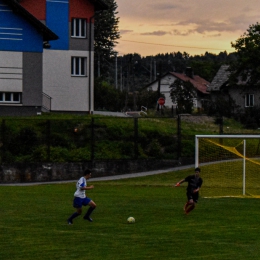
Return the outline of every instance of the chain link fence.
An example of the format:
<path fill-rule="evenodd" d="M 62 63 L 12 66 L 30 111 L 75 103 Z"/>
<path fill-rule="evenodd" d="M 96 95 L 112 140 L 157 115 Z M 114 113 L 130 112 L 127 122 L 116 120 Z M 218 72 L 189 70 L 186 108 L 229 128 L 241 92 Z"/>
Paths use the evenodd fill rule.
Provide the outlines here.
<path fill-rule="evenodd" d="M 0 142 L 0 157 L 1 163 L 52 162 L 82 162 L 98 160 L 132 159 L 170 159 L 179 160 L 186 157 L 194 157 L 194 135 L 187 134 L 182 128 L 184 115 L 170 118 L 118 118 L 106 117 L 83 119 L 53 120 L 39 119 L 1 119 Z M 219 120 L 217 130 L 220 134 L 224 133 L 223 128 L 223 120 Z M 192 122 L 184 122 L 192 127 L 196 119 Z"/>

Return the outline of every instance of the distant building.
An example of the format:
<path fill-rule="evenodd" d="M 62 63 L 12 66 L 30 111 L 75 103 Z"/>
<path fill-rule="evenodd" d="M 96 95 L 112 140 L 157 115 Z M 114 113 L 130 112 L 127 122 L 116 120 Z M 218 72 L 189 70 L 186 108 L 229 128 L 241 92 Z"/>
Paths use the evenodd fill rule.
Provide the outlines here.
<path fill-rule="evenodd" d="M 160 84 L 160 93 L 164 95 L 165 97 L 165 106 L 171 108 L 172 106 L 176 106 L 177 105 L 173 103 L 170 95 L 170 91 L 171 91 L 170 87 L 173 82 L 178 79 L 182 81 L 188 82 L 188 81 L 194 86 L 197 91 L 197 95 L 194 99 L 194 108 L 202 108 L 203 104 L 202 103 L 204 99 L 208 99 L 209 98 L 209 94 L 207 90 L 207 86 L 211 83 L 197 75 L 193 75 L 193 70 L 190 68 L 186 68 L 186 69 L 185 73 L 169 72 L 168 72 L 160 77 L 160 79 L 157 79 L 147 85 L 146 88 L 147 88 L 154 91 L 158 91 L 158 87 Z"/>
<path fill-rule="evenodd" d="M 235 105 L 232 106 L 234 107 L 229 109 L 233 109 L 233 112 L 237 112 L 238 110 L 243 111 L 247 108 L 251 107 L 260 106 L 260 91 L 258 87 L 252 86 L 246 86 L 244 81 L 238 80 L 238 83 L 234 85 L 230 85 L 228 81 L 230 76 L 229 65 L 222 65 L 215 76 L 212 81 L 209 85 L 207 90 L 210 94 L 211 100 L 214 102 L 218 102 L 219 99 L 223 99 L 232 104 L 231 100 L 235 102 Z"/>

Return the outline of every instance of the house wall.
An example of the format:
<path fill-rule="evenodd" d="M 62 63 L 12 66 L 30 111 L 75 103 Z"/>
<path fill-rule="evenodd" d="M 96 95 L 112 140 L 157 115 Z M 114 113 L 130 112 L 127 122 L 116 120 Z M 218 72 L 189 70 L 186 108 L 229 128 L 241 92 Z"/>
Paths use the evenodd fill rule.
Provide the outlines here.
<path fill-rule="evenodd" d="M 91 34 L 91 38 L 93 41 L 94 37 L 94 24 L 91 24 L 87 23 L 87 38 L 75 38 L 69 37 L 69 49 L 72 50 L 82 50 L 89 51 L 90 49 L 90 32 Z M 92 42 L 91 51 L 94 51 L 94 45 Z M 69 31 L 71 31 L 71 23 L 69 23 Z"/>
<path fill-rule="evenodd" d="M 10 102 L 2 102 L 0 105 L 0 115 L 35 115 L 41 111 L 42 99 L 42 62 L 43 40 L 42 36 L 30 22 L 19 15 L 19 12 L 13 12 L 11 8 L 2 1 L 0 0 L 0 80 L 0 92 L 20 93 L 20 103 Z"/>
<path fill-rule="evenodd" d="M 12 52 L 0 51 L 0 92 L 22 92 L 23 90 L 23 53 L 21 52 Z"/>
<path fill-rule="evenodd" d="M 0 47 L 1 51 L 7 51 L 30 52 L 42 52 L 42 35 L 26 20 L 19 16 L 20 13 L 14 14 L 10 7 L 6 5 L 3 1 L 0 0 Z"/>
<path fill-rule="evenodd" d="M 0 92 L 17 92 L 22 93 L 21 100 L 21 104 L 1 104 L 1 106 L 5 106 L 5 111 L 8 111 L 8 107 L 11 107 L 9 111 L 15 111 L 23 106 L 34 106 L 41 107 L 42 101 L 42 53 L 20 52 L 10 52 L 0 51 Z M 15 110 L 13 107 L 19 107 Z"/>
<path fill-rule="evenodd" d="M 260 90 L 258 90 L 255 88 L 246 88 L 242 86 L 238 86 L 234 87 L 229 87 L 229 93 L 233 100 L 234 99 L 236 103 L 236 104 L 240 106 L 243 109 L 245 109 L 245 95 L 248 94 L 254 94 L 254 106 L 260 106 Z"/>
<path fill-rule="evenodd" d="M 93 43 L 90 49 L 90 40 L 93 42 L 94 36 L 94 27 L 93 23 L 94 7 L 93 3 L 87 0 L 37 0 L 37 6 L 34 0 L 21 0 L 20 4 L 55 33 L 59 36 L 58 40 L 49 42 L 52 48 L 43 50 L 43 63 L 42 67 L 43 71 L 43 92 L 51 97 L 51 111 L 60 111 L 85 112 L 94 110 L 94 82 L 93 78 L 94 74 L 93 69 L 94 52 Z M 71 56 L 87 57 L 87 77 L 71 77 Z M 87 21 L 87 36 L 85 39 L 79 38 L 72 38 L 70 34 L 71 30 L 71 22 L 72 18 L 85 18 Z M 33 87 L 29 84 L 29 88 Z"/>
<path fill-rule="evenodd" d="M 20 2 L 19 3 L 34 16 L 38 18 L 40 20 L 45 20 L 46 18 L 45 13 L 46 15 L 46 0 L 37 0 L 37 4 L 35 4 L 35 0 L 20 0 Z"/>
<path fill-rule="evenodd" d="M 94 15 L 94 5 L 89 2 L 90 1 L 82 0 L 70 0 L 70 14 L 69 12 L 70 20 L 69 20 L 70 22 L 72 18 L 85 18 L 89 20 L 90 18 L 90 17 Z"/>
<path fill-rule="evenodd" d="M 176 78 L 172 76 L 167 76 L 161 79 L 160 88 L 160 93 L 165 95 L 165 106 L 170 108 L 174 105 L 171 99 L 170 92 L 170 85 L 174 82 Z M 148 86 L 154 91 L 158 91 L 158 82 L 156 82 Z"/>
<path fill-rule="evenodd" d="M 68 50 L 69 48 L 69 1 L 67 0 L 59 1 L 53 0 L 50 0 L 46 1 L 46 26 L 48 27 L 59 36 L 59 39 L 51 43 L 51 48 L 53 49 L 64 50 Z"/>
<path fill-rule="evenodd" d="M 42 105 L 42 53 L 38 53 L 27 52 L 23 53 L 23 96 L 22 100 L 23 106 L 32 106 L 41 107 Z"/>
<path fill-rule="evenodd" d="M 71 57 L 74 56 L 86 57 L 88 62 L 88 52 L 82 51 L 76 51 L 44 50 L 43 59 L 43 92 L 47 94 L 52 97 L 52 110 L 57 111 L 88 111 L 88 101 L 89 97 L 88 84 L 88 77 L 71 77 Z"/>
<path fill-rule="evenodd" d="M 94 99 L 93 61 L 94 55 L 92 45 L 90 51 L 90 38 L 92 42 L 94 38 L 94 25 L 90 24 L 91 18 L 94 14 L 94 6 L 90 1 L 84 0 L 39 0 L 40 4 L 42 8 L 40 9 L 33 4 L 33 0 L 22 0 L 21 4 L 26 8 L 54 32 L 59 36 L 58 40 L 50 42 L 51 49 L 44 49 L 43 56 L 43 92 L 51 97 L 51 111 L 58 111 L 86 112 L 94 109 L 93 99 Z M 87 57 L 87 77 L 71 77 L 71 56 Z M 85 18 L 87 21 L 87 38 L 72 38 L 70 33 L 71 31 L 71 22 L 72 18 Z M 91 54 L 91 60 L 89 58 Z"/>
<path fill-rule="evenodd" d="M 260 106 L 260 90 L 259 90 L 255 88 L 246 88 L 242 86 L 229 86 L 228 88 L 228 92 L 223 93 L 220 91 L 212 91 L 210 92 L 210 96 L 212 101 L 215 102 L 220 98 L 225 98 L 225 99 L 227 102 L 230 96 L 235 102 L 235 104 L 239 106 L 238 110 L 239 109 L 242 109 L 242 112 L 245 108 L 245 98 L 246 94 L 253 94 L 254 96 L 254 106 Z"/>

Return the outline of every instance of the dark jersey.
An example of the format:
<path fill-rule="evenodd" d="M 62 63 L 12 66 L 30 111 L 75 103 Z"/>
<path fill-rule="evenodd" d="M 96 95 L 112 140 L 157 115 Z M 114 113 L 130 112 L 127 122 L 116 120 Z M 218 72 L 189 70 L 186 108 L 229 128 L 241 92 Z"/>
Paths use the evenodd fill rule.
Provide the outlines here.
<path fill-rule="evenodd" d="M 200 178 L 196 178 L 196 176 L 194 175 L 189 175 L 191 176 L 187 176 L 185 179 L 185 182 L 188 182 L 187 191 L 187 192 L 191 192 L 192 194 L 193 190 L 194 190 L 201 187 L 203 182 L 202 178 L 198 177 Z"/>

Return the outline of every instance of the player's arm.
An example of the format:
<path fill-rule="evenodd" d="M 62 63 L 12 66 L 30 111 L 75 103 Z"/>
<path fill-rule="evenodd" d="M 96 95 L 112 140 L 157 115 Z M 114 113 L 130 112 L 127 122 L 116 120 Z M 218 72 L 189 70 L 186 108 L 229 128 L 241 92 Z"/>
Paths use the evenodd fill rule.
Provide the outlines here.
<path fill-rule="evenodd" d="M 199 191 L 201 187 L 200 185 L 197 189 L 193 190 L 193 193 L 199 192 Z"/>
<path fill-rule="evenodd" d="M 193 190 L 193 193 L 195 193 L 199 192 L 200 188 L 199 186 L 198 188 Z"/>
<path fill-rule="evenodd" d="M 200 189 L 202 185 L 202 179 L 201 182 L 199 184 L 198 188 L 194 190 L 193 189 L 193 193 L 199 192 Z"/>
<path fill-rule="evenodd" d="M 94 185 L 89 186 L 81 187 L 81 190 L 89 190 L 94 188 Z"/>
<path fill-rule="evenodd" d="M 175 187 L 181 186 L 179 185 L 181 184 L 186 181 L 185 180 L 185 179 L 183 179 L 181 180 L 175 184 Z"/>

